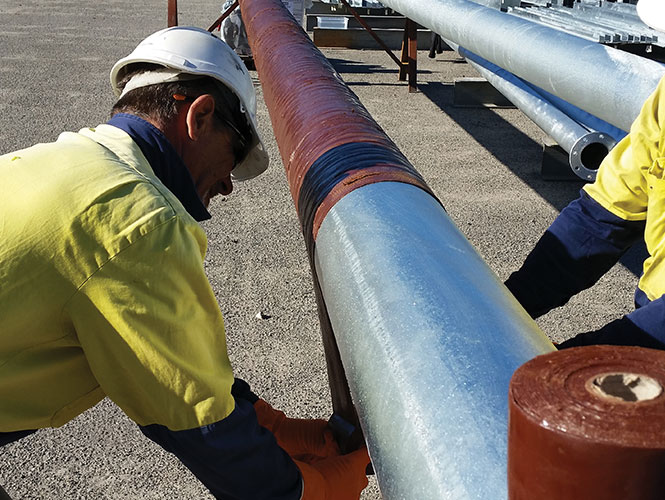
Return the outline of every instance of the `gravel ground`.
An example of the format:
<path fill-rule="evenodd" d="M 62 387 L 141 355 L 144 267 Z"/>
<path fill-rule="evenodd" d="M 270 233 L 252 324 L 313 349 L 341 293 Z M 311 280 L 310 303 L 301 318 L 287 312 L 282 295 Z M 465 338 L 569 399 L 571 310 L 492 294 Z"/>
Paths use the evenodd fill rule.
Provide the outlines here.
<path fill-rule="evenodd" d="M 578 194 L 579 182 L 546 182 L 539 178 L 543 133 L 516 109 L 464 109 L 452 107 L 453 79 L 477 74 L 451 51 L 430 59 L 420 52 L 420 93 L 408 94 L 389 58 L 379 50 L 323 50 L 365 106 L 425 178 L 462 231 L 502 280 L 515 268 L 561 209 Z M 238 185 L 231 196 L 212 200 L 213 219 L 203 224 L 210 238 L 206 269 L 226 320 L 230 355 L 237 374 L 250 382 L 257 393 L 294 417 L 328 417 L 331 411 L 324 361 L 306 251 L 259 88 L 259 117 L 273 162 L 271 169 L 257 180 Z M 60 132 L 103 123 L 113 102 L 107 76 L 113 62 L 131 51 L 141 38 L 166 25 L 166 1 L 107 0 L 98 3 L 75 0 L 21 0 L 4 3 L 0 12 L 0 154 L 39 142 L 52 142 Z M 61 428 L 43 431 L 0 449 L 0 482 L 14 499 L 211 499 L 206 490 L 179 462 L 143 437 L 133 423 L 107 399 Z M 556 341 L 599 326 L 631 309 L 637 254 L 633 254 L 590 290 L 579 295 L 565 307 L 538 320 L 543 329 Z M 218 16 L 221 3 L 204 0 L 180 0 L 180 23 L 206 27 Z M 362 498 L 381 498 L 373 480 Z"/>

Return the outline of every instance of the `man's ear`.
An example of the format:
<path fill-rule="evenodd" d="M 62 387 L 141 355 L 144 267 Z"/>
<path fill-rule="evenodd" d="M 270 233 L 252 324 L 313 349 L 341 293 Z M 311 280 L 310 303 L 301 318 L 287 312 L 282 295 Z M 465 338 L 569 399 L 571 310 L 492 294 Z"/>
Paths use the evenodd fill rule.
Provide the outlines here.
<path fill-rule="evenodd" d="M 193 141 L 199 140 L 201 136 L 214 129 L 214 116 L 215 102 L 213 97 L 209 94 L 204 94 L 195 99 L 188 109 L 186 118 L 187 130 L 189 138 Z"/>

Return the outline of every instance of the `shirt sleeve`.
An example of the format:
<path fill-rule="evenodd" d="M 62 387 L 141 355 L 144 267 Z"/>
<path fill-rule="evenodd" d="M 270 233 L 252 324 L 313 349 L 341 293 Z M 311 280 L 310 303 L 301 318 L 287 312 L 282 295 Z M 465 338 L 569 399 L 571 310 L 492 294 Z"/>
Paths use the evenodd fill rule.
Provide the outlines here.
<path fill-rule="evenodd" d="M 557 347 L 560 349 L 581 346 L 602 344 L 611 345 L 639 346 L 649 348 L 665 350 L 665 296 L 645 305 L 620 318 L 609 323 L 598 330 L 582 333 L 564 342 Z"/>
<path fill-rule="evenodd" d="M 645 221 L 627 221 L 608 211 L 582 190 L 581 197 L 570 203 L 555 220 L 538 242 L 526 259 L 521 268 L 510 276 L 505 284 L 530 315 L 535 318 L 566 303 L 575 294 L 591 286 L 616 263 L 623 253 L 643 236 Z"/>
<path fill-rule="evenodd" d="M 663 78 L 656 90 L 644 104 L 628 135 L 612 149 L 601 165 L 595 182 L 584 187 L 580 197 L 565 208 L 542 237 L 527 258 L 522 267 L 508 278 L 506 285 L 529 313 L 535 318 L 564 304 L 575 294 L 592 285 L 611 268 L 629 247 L 644 236 L 649 198 L 647 175 L 656 158 L 662 157 L 665 146 L 659 124 L 665 120 L 665 103 L 661 103 L 665 82 Z"/>
<path fill-rule="evenodd" d="M 161 425 L 141 427 L 142 432 L 151 439 L 176 456 L 211 492 L 217 499 L 232 500 L 297 500 L 301 498 L 303 482 L 298 467 L 284 450 L 278 446 L 273 434 L 259 425 L 251 401 L 236 396 L 235 410 L 224 420 L 195 429 L 179 431 L 172 431 Z"/>
<path fill-rule="evenodd" d="M 193 429 L 222 420 L 233 411 L 234 403 L 231 393 L 233 377 L 227 354 L 223 321 L 220 310 L 203 268 L 203 259 L 206 243 L 202 230 L 194 222 L 175 215 L 142 235 L 99 267 L 80 288 L 68 304 L 67 312 L 92 372 L 102 389 L 128 416 L 141 425 L 160 424 L 171 430 Z"/>
<path fill-rule="evenodd" d="M 595 182 L 584 187 L 585 191 L 603 207 L 621 219 L 632 221 L 645 220 L 649 201 L 648 172 L 656 159 L 662 157 L 665 146 L 662 140 L 662 132 L 660 124 L 665 122 L 665 95 L 663 91 L 665 79 L 663 79 L 656 90 L 645 102 L 638 116 L 631 126 L 630 133 L 611 150 L 600 166 Z"/>
<path fill-rule="evenodd" d="M 642 332 L 649 336 L 653 340 L 648 340 L 649 342 L 654 341 L 658 343 L 655 347 L 661 349 L 665 349 L 665 295 L 648 303 L 643 306 L 638 308 L 626 315 L 626 318 Z M 642 344 L 633 343 L 629 345 L 640 345 Z M 647 344 L 645 347 L 649 347 Z"/>

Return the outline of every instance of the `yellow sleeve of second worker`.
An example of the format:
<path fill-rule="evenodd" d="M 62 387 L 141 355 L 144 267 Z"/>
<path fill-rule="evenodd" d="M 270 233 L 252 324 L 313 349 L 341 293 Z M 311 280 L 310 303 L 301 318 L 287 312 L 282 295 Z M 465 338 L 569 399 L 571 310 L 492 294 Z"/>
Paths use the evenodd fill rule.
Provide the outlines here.
<path fill-rule="evenodd" d="M 663 157 L 664 147 L 661 126 L 665 121 L 665 78 L 659 84 L 656 90 L 645 102 L 638 117 L 633 123 L 629 134 L 615 146 L 601 164 L 595 182 L 584 187 L 585 191 L 595 200 L 612 213 L 625 220 L 645 220 L 648 201 L 648 188 L 647 173 L 656 160 Z"/>
<path fill-rule="evenodd" d="M 234 408 L 234 401 L 230 393 L 233 376 L 227 353 L 223 321 L 215 296 L 205 275 L 202 260 L 206 239 L 198 226 L 176 215 L 142 236 L 105 263 L 86 282 L 68 305 L 68 311 L 91 370 L 103 390 L 126 414 L 140 425 L 161 424 L 172 430 L 192 429 L 224 419 Z"/>

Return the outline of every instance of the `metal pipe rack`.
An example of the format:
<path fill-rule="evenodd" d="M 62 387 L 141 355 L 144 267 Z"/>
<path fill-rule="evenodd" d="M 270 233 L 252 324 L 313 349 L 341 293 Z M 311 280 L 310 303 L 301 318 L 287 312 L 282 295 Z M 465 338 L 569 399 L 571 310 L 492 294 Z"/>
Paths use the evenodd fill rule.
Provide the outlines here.
<path fill-rule="evenodd" d="M 383 0 L 385 5 L 420 24 L 530 83 L 624 130 L 628 130 L 639 112 L 643 103 L 656 87 L 665 72 L 665 65 L 609 47 L 466 0 Z"/>

